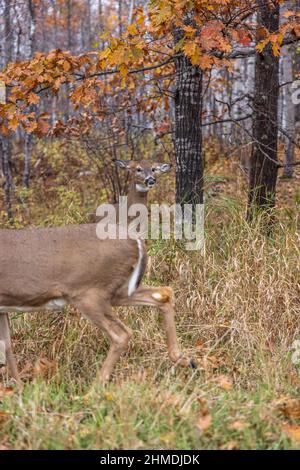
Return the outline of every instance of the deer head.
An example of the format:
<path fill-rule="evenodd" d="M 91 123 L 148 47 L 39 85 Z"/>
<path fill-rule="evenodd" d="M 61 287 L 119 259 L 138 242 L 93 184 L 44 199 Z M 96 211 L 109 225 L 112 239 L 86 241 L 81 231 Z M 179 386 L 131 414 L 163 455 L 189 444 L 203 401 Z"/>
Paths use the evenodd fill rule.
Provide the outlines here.
<path fill-rule="evenodd" d="M 138 191 L 147 191 L 155 186 L 157 177 L 170 171 L 172 166 L 171 163 L 166 163 L 154 162 L 150 160 L 132 161 L 134 160 L 115 160 L 116 166 L 125 170 L 131 173 L 132 179 Z"/>

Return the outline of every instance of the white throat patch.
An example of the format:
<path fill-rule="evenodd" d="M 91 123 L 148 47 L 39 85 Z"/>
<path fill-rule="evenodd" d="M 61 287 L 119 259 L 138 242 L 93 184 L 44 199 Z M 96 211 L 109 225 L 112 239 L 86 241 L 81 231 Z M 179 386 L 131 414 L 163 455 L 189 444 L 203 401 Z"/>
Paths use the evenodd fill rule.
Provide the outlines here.
<path fill-rule="evenodd" d="M 149 190 L 150 189 L 146 186 L 144 186 L 140 184 L 137 184 L 135 185 L 136 191 L 141 192 L 148 192 Z"/>

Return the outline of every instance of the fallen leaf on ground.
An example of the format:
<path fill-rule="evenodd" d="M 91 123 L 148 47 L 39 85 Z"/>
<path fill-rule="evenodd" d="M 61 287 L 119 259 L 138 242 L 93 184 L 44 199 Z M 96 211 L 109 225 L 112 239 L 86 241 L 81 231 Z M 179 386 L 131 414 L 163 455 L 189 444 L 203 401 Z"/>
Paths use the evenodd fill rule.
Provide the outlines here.
<path fill-rule="evenodd" d="M 221 375 L 217 377 L 216 377 L 214 381 L 223 389 L 227 391 L 231 390 L 233 388 L 233 384 L 231 378 L 225 375 Z"/>
<path fill-rule="evenodd" d="M 233 430 L 238 430 L 238 431 L 246 429 L 249 426 L 248 423 L 247 423 L 243 421 L 236 421 L 232 423 L 228 426 L 228 429 Z"/>
<path fill-rule="evenodd" d="M 4 411 L 0 411 L 0 424 L 1 424 L 5 421 L 10 417 L 10 414 Z"/>
<path fill-rule="evenodd" d="M 274 402 L 275 408 L 282 413 L 285 417 L 293 419 L 300 419 L 300 398 L 296 398 L 292 399 L 288 398 L 283 398 Z"/>
<path fill-rule="evenodd" d="M 300 426 L 298 426 L 296 425 L 287 423 L 282 426 L 282 431 L 291 441 L 294 445 L 299 446 L 300 446 Z"/>
<path fill-rule="evenodd" d="M 0 384 L 0 399 L 4 398 L 5 396 L 12 395 L 14 393 L 14 389 L 11 387 L 6 387 Z"/>
<path fill-rule="evenodd" d="M 35 377 L 40 376 L 49 378 L 53 376 L 55 373 L 57 369 L 57 363 L 44 357 L 40 357 L 42 358 L 38 358 L 34 365 L 33 374 Z"/>
<path fill-rule="evenodd" d="M 176 406 L 180 405 L 182 401 L 182 397 L 179 395 L 173 394 L 169 392 L 167 392 L 161 394 L 161 398 L 163 403 L 163 407 L 171 405 Z"/>
<path fill-rule="evenodd" d="M 198 420 L 197 421 L 196 426 L 197 430 L 201 433 L 208 429 L 210 426 L 212 422 L 212 418 L 210 414 L 205 414 L 207 415 L 200 416 Z"/>
<path fill-rule="evenodd" d="M 3 438 L 2 436 L 2 442 L 0 444 L 0 451 L 5 450 L 10 450 L 9 446 L 6 444 L 8 444 L 8 440 L 9 440 L 8 436 L 4 436 Z"/>
<path fill-rule="evenodd" d="M 200 340 L 198 340 L 195 345 L 196 349 L 200 350 L 204 348 L 204 342 Z"/>
<path fill-rule="evenodd" d="M 27 361 L 23 369 L 21 370 L 20 375 L 21 378 L 24 379 L 32 377 L 32 373 L 34 367 L 32 363 L 28 362 Z"/>
<path fill-rule="evenodd" d="M 238 443 L 235 441 L 229 441 L 229 442 L 225 444 L 220 447 L 221 450 L 234 450 L 238 449 Z"/>
<path fill-rule="evenodd" d="M 3 451 L 10 450 L 10 448 L 4 444 L 0 444 L 0 451 L 2 451 L 5 450 Z"/>

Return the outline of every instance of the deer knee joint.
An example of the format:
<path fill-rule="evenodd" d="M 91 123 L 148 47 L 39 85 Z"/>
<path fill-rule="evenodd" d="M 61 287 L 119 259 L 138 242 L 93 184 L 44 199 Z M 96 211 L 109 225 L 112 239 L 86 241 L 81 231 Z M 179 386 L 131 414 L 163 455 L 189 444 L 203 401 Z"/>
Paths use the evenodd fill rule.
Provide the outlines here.
<path fill-rule="evenodd" d="M 115 345 L 118 349 L 123 350 L 127 349 L 129 342 L 132 336 L 132 332 L 130 331 L 126 331 L 116 338 L 115 339 Z"/>

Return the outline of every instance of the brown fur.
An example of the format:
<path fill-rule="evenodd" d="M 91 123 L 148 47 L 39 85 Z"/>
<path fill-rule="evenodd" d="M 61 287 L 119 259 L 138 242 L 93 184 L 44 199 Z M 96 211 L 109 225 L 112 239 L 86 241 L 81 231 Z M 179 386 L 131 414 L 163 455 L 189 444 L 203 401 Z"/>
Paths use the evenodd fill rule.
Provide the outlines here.
<path fill-rule="evenodd" d="M 108 335 L 110 342 L 110 348 L 100 372 L 100 378 L 103 382 L 109 378 L 116 362 L 127 347 L 132 333 L 116 316 L 112 310 L 112 306 L 133 305 L 131 306 L 146 305 L 158 307 L 164 316 L 169 356 L 174 361 L 185 365 L 194 364 L 181 355 L 177 341 L 174 319 L 173 292 L 170 288 L 140 286 L 128 297 L 128 281 L 139 258 L 141 262 L 139 276 L 141 278 L 146 266 L 146 252 L 143 244 L 141 259 L 136 240 L 99 240 L 96 235 L 96 224 L 56 228 L 13 230 L 0 230 L 0 305 L 8 310 L 30 308 L 44 310 L 48 301 L 62 299 L 75 307 Z M 6 344 L 7 361 L 14 379 L 19 380 L 15 359 L 12 352 L 8 316 L 3 311 L 0 315 L 0 340 Z"/>

